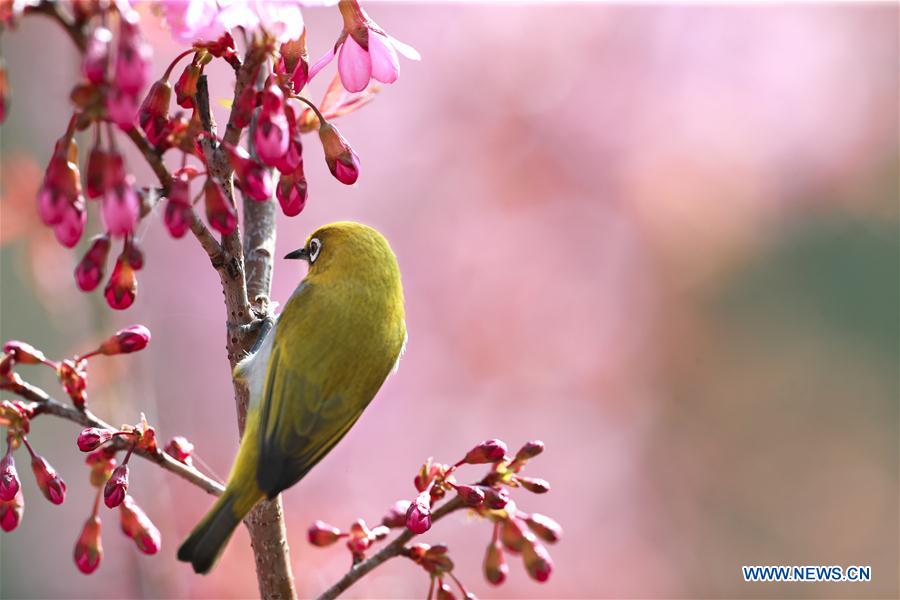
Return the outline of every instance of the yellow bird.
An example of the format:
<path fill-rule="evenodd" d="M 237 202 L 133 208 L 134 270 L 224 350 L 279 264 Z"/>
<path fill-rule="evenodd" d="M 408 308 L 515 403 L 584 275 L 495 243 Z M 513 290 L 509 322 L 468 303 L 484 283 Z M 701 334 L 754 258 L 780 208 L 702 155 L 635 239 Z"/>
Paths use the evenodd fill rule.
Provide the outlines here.
<path fill-rule="evenodd" d="M 299 284 L 269 332 L 260 335 L 256 351 L 235 367 L 234 376 L 246 381 L 251 392 L 245 431 L 223 495 L 180 547 L 177 559 L 191 563 L 197 573 L 208 573 L 236 527 L 256 503 L 265 497 L 270 499 L 297 482 L 328 453 L 358 419 L 399 360 L 406 340 L 403 291 L 396 257 L 384 237 L 371 227 L 351 222 L 337 222 L 320 228 L 310 236 L 304 247 L 284 257 L 309 261 L 308 275 Z"/>

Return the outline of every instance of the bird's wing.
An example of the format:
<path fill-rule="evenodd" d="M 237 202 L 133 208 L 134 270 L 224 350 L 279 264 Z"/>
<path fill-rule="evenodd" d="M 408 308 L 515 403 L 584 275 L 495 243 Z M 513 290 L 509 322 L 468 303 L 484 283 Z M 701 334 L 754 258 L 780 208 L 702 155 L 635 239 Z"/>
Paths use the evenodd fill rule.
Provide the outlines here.
<path fill-rule="evenodd" d="M 389 349 L 372 347 L 372 337 L 353 329 L 359 326 L 349 316 L 335 306 L 332 298 L 316 298 L 315 290 L 309 286 L 291 300 L 295 307 L 288 306 L 279 318 L 265 382 L 260 400 L 260 450 L 257 474 L 258 486 L 271 498 L 303 477 L 348 431 L 374 396 L 396 359 L 396 351 L 392 357 Z"/>

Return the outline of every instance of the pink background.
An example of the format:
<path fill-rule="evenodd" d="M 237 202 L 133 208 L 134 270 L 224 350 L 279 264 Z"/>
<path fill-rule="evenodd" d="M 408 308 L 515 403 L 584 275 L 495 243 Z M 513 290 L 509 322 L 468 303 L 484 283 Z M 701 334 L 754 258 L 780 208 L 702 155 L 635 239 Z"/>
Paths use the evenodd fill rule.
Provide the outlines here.
<path fill-rule="evenodd" d="M 460 577 L 479 597 L 889 597 L 898 594 L 897 242 L 898 16 L 895 5 L 766 7 L 553 6 L 509 4 L 372 4 L 370 13 L 386 30 L 422 51 L 422 63 L 402 62 L 400 79 L 366 108 L 337 122 L 362 159 L 362 176 L 349 189 L 330 178 L 315 137 L 306 138 L 309 207 L 296 219 L 279 218 L 277 257 L 300 246 L 313 229 L 332 220 L 353 219 L 378 227 L 392 243 L 403 271 L 411 342 L 400 367 L 344 442 L 284 498 L 294 569 L 302 596 L 316 595 L 348 569 L 350 556 L 341 546 L 316 550 L 304 541 L 307 525 L 318 518 L 345 528 L 358 516 L 374 524 L 395 499 L 413 497 L 412 477 L 425 457 L 451 462 L 482 438 L 498 436 L 513 446 L 540 437 L 548 450 L 527 469 L 554 486 L 549 495 L 514 494 L 521 508 L 554 516 L 565 528 L 564 541 L 550 548 L 556 567 L 548 584 L 531 582 L 514 556 L 507 584 L 491 589 L 479 572 L 491 527 L 460 513 L 438 524 L 423 541 L 448 543 Z M 148 255 L 137 301 L 125 314 L 109 311 L 99 295 L 78 293 L 70 274 L 79 255 L 50 243 L 33 210 L 33 195 L 54 141 L 65 127 L 78 63 L 69 41 L 43 17 L 32 17 L 2 40 L 12 88 L 11 113 L 2 130 L 2 339 L 24 338 L 57 357 L 85 349 L 119 326 L 141 322 L 154 332 L 149 351 L 92 365 L 92 409 L 114 423 L 136 422 L 142 409 L 163 438 L 185 434 L 217 474 L 226 475 L 237 441 L 223 337 L 224 316 L 217 277 L 193 239 L 170 240 L 159 218 L 146 219 L 139 233 Z M 239 530 L 214 573 L 201 579 L 173 557 L 180 541 L 211 503 L 206 494 L 139 460 L 133 467 L 131 492 L 163 532 L 163 551 L 153 558 L 139 555 L 104 508 L 104 563 L 90 578 L 76 571 L 70 552 L 93 498 L 71 423 L 38 419 L 31 438 L 70 484 L 65 505 L 55 508 L 41 499 L 19 454 L 26 496 L 25 520 L 15 532 L 0 536 L 0 596 L 252 598 L 257 592 L 247 534 Z M 867 584 L 743 584 L 741 564 L 872 564 L 875 581 Z M 424 597 L 428 576 L 406 560 L 395 560 L 353 588 L 347 597 Z M 323 53 L 341 26 L 336 9 L 306 10 L 311 56 Z M 153 17 L 145 16 L 159 75 L 178 50 Z M 272 297 L 283 303 L 304 273 L 302 265 L 278 259 Z M 209 71 L 215 98 L 231 97 L 229 72 L 218 64 Z M 132 156 L 139 182 L 151 184 L 151 173 Z M 43 372 L 26 371 L 31 379 L 57 391 Z M 312 86 L 318 100 L 335 67 Z"/>

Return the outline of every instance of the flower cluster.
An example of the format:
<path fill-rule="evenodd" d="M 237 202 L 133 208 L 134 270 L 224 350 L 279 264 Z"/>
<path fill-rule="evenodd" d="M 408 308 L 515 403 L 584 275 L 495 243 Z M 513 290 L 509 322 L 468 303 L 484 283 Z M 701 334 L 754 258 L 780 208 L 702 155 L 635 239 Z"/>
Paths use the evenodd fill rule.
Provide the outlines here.
<path fill-rule="evenodd" d="M 476 445 L 462 459 L 451 465 L 426 460 L 412 481 L 418 493 L 412 500 L 400 500 L 384 515 L 380 526 L 369 529 L 363 520 L 357 520 L 347 532 L 317 520 L 308 531 L 308 541 L 315 546 L 327 546 L 345 538 L 355 564 L 365 559 L 365 553 L 373 543 L 386 537 L 390 529 L 406 529 L 413 534 L 423 534 L 433 526 L 437 504 L 455 493 L 455 506 L 449 503 L 443 505 L 446 511 L 465 506 L 474 515 L 492 523 L 493 531 L 484 560 L 484 575 L 489 584 L 498 585 L 504 582 L 509 572 L 505 553 L 521 555 L 527 572 L 535 581 L 546 582 L 552 571 L 552 561 L 543 542 L 555 543 L 562 537 L 561 527 L 552 518 L 536 513 L 529 514 L 520 510 L 508 491 L 519 488 L 538 494 L 549 492 L 550 486 L 545 480 L 521 474 L 528 462 L 545 450 L 541 441 L 531 441 L 523 445 L 514 456 L 508 455 L 506 446 L 501 440 L 491 439 Z M 430 576 L 432 583 L 427 597 L 448 600 L 457 597 L 448 582 L 453 582 L 464 598 L 475 598 L 453 573 L 454 566 L 446 546 L 419 543 L 403 549 L 402 554 L 421 566 Z M 490 470 L 483 478 L 472 484 L 461 484 L 456 477 L 457 470 L 464 465 L 490 465 Z"/>
<path fill-rule="evenodd" d="M 286 216 L 297 216 L 307 204 L 308 188 L 304 167 L 302 135 L 317 130 L 328 170 L 338 181 L 352 186 L 361 173 L 358 155 L 330 120 L 358 109 L 373 98 L 377 88 L 370 80 L 392 84 L 399 76 L 398 52 L 418 61 L 418 52 L 385 33 L 354 0 L 342 0 L 339 5 L 344 25 L 333 48 L 311 67 L 299 0 L 221 3 L 204 0 L 164 1 L 159 7 L 176 39 L 191 45 L 171 62 L 161 78 L 151 84 L 151 49 L 142 32 L 139 14 L 126 2 L 75 2 L 72 7 L 74 22 L 83 36 L 82 79 L 70 93 L 74 111 L 47 164 L 37 201 L 40 217 L 65 247 L 75 247 L 85 233 L 89 201 L 98 202 L 103 230 L 94 236 L 75 271 L 77 286 L 86 293 L 95 290 L 105 278 L 113 242 L 121 239 L 121 247 L 106 281 L 104 296 L 110 307 L 121 310 L 132 306 L 137 294 L 137 275 L 145 259 L 135 239 L 137 225 L 161 197 L 164 201 L 163 220 L 173 238 L 182 238 L 188 231 L 203 232 L 193 207 L 202 199 L 207 225 L 225 237 L 238 228 L 238 216 L 232 192 L 232 180 L 248 200 L 278 203 Z M 198 92 L 207 65 L 218 58 L 226 62 L 240 75 L 227 127 L 238 134 L 219 139 L 203 123 Z M 160 177 L 161 195 L 139 187 L 115 141 L 124 132 L 149 159 L 162 163 L 163 153 L 180 152 L 181 168 Z M 338 72 L 320 108 L 300 95 L 309 81 L 338 54 Z M 77 133 L 93 128 L 93 142 L 82 171 L 79 164 Z M 239 56 L 231 30 L 241 28 L 248 43 L 244 57 Z M 232 172 L 209 168 L 208 160 L 224 152 Z M 0 65 L 0 123 L 6 115 L 5 71 Z M 10 24 L 31 6 L 25 3 L 2 19 Z M 176 66 L 187 56 L 189 60 L 172 84 Z M 191 184 L 198 177 L 202 182 L 192 194 Z M 240 133 L 249 128 L 242 146 Z"/>

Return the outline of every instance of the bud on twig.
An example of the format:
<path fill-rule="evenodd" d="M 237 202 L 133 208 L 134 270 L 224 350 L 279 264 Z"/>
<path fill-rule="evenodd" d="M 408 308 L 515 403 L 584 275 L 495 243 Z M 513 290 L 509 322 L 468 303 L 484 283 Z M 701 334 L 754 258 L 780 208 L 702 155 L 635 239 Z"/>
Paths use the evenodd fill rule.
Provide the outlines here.
<path fill-rule="evenodd" d="M 24 497 L 20 488 L 15 496 L 9 501 L 0 500 L 0 528 L 7 533 L 15 529 L 21 521 L 24 513 Z"/>
<path fill-rule="evenodd" d="M 191 456 L 195 446 L 183 436 L 174 436 L 164 448 L 165 453 L 171 456 L 180 462 L 190 466 L 192 462 Z"/>
<path fill-rule="evenodd" d="M 515 479 L 521 486 L 532 493 L 541 494 L 548 492 L 550 490 L 550 486 L 548 482 L 542 479 L 518 476 Z"/>
<path fill-rule="evenodd" d="M 412 502 L 408 510 L 406 518 L 406 527 L 414 533 L 421 534 L 429 530 L 432 522 L 430 500 L 430 493 L 426 490 L 419 494 Z"/>
<path fill-rule="evenodd" d="M 458 494 L 465 504 L 469 506 L 478 506 L 484 503 L 485 495 L 483 491 L 476 486 L 464 485 L 457 485 L 455 488 Z"/>
<path fill-rule="evenodd" d="M 524 545 L 522 550 L 523 558 L 527 572 L 534 579 L 540 582 L 546 582 L 552 571 L 552 562 L 548 552 L 544 546 L 537 542 L 529 539 Z"/>
<path fill-rule="evenodd" d="M 125 496 L 123 502 L 119 505 L 121 530 L 128 536 L 132 538 L 141 552 L 150 555 L 157 553 L 161 546 L 161 537 L 158 530 L 139 506 L 134 501 L 131 496 Z"/>
<path fill-rule="evenodd" d="M 506 454 L 507 450 L 505 443 L 500 440 L 493 439 L 482 442 L 470 450 L 464 458 L 457 464 L 482 464 L 499 462 L 503 460 Z"/>
<path fill-rule="evenodd" d="M 122 503 L 126 496 L 129 483 L 128 481 L 129 469 L 127 464 L 123 464 L 115 468 L 105 486 L 104 491 L 104 502 L 108 508 L 114 508 Z"/>
<path fill-rule="evenodd" d="M 532 513 L 526 520 L 528 527 L 539 537 L 545 541 L 552 543 L 558 542 L 562 534 L 562 528 L 558 523 L 549 517 L 536 513 Z"/>
<path fill-rule="evenodd" d="M 15 466 L 15 462 L 12 453 L 12 447 L 10 442 L 5 456 L 0 462 L 0 501 L 9 502 L 14 500 L 20 489 L 20 481 Z"/>
<path fill-rule="evenodd" d="M 76 565 L 81 572 L 85 574 L 91 574 L 96 570 L 100 563 L 103 552 L 101 542 L 101 522 L 99 516 L 93 515 L 86 521 L 75 547 L 74 552 L 74 558 Z"/>
<path fill-rule="evenodd" d="M 75 271 L 75 279 L 78 286 L 82 291 L 88 292 L 94 290 L 98 285 L 103 276 L 103 273 L 110 248 L 110 241 L 108 235 L 99 235 L 92 239 L 91 244 L 81 261 L 77 265 Z"/>
<path fill-rule="evenodd" d="M 406 516 L 412 503 L 408 500 L 398 500 L 384 516 L 381 524 L 389 528 L 397 528 L 405 526 L 406 522 Z"/>
<path fill-rule="evenodd" d="M 316 520 L 309 529 L 307 537 L 310 544 L 321 547 L 327 546 L 336 542 L 342 535 L 339 529 L 322 521 Z"/>
<path fill-rule="evenodd" d="M 539 440 L 534 440 L 526 443 L 519 449 L 515 456 L 515 461 L 519 462 L 523 462 L 537 456 L 543 452 L 545 447 L 544 443 Z"/>
<path fill-rule="evenodd" d="M 325 154 L 326 162 L 331 173 L 339 181 L 347 185 L 352 185 L 357 181 L 360 170 L 360 162 L 358 157 L 346 140 L 337 129 L 329 123 L 322 123 L 319 129 L 319 135 Z"/>
<path fill-rule="evenodd" d="M 503 583 L 508 575 L 509 569 L 501 544 L 498 539 L 493 539 L 488 546 L 483 565 L 483 569 L 486 580 L 493 585 L 499 585 Z"/>
<path fill-rule="evenodd" d="M 77 438 L 77 445 L 80 451 L 85 452 L 92 452 L 102 445 L 109 441 L 113 438 L 113 432 L 109 430 L 95 427 L 91 427 L 83 430 Z"/>
<path fill-rule="evenodd" d="M 66 487 L 65 483 L 50 464 L 42 457 L 36 454 L 32 454 L 32 468 L 36 481 L 44 496 L 52 503 L 58 505 L 63 503 L 65 498 Z"/>
<path fill-rule="evenodd" d="M 150 331 L 144 325 L 134 325 L 127 328 L 120 330 L 101 344 L 98 351 L 102 354 L 108 356 L 113 355 L 130 353 L 142 350 L 149 344 L 151 337 Z"/>

